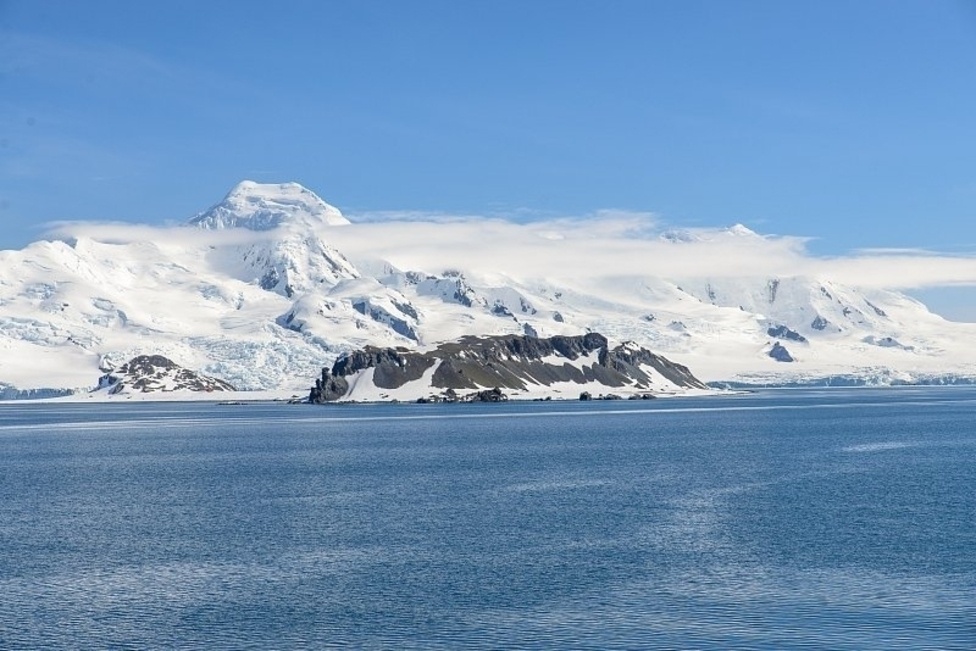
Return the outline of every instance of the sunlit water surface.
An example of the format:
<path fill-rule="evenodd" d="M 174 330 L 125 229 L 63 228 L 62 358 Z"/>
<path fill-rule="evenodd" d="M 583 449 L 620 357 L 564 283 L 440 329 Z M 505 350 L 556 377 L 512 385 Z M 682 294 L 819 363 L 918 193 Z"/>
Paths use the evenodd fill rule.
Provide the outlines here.
<path fill-rule="evenodd" d="M 633 402 L 342 406 L 163 404 L 0 406 L 0 648 L 352 648 L 976 649 L 976 389 L 926 389 L 783 391 L 737 396 Z"/>

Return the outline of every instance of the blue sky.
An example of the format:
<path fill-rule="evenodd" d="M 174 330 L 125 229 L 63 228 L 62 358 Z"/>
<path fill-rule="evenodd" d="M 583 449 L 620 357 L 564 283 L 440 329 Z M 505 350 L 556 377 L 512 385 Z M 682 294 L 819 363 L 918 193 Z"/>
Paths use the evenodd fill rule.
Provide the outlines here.
<path fill-rule="evenodd" d="M 914 248 L 968 255 L 976 253 L 976 3 L 950 0 L 827 2 L 482 1 L 230 2 L 0 1 L 0 248 L 20 247 L 39 236 L 45 223 L 56 220 L 182 221 L 215 202 L 240 179 L 302 182 L 348 214 L 407 210 L 532 218 L 589 214 L 605 208 L 651 212 L 674 226 L 719 226 L 741 222 L 759 232 L 812 237 L 810 252 L 828 257 L 866 248 Z M 954 288 L 937 294 L 957 304 L 971 294 Z"/>

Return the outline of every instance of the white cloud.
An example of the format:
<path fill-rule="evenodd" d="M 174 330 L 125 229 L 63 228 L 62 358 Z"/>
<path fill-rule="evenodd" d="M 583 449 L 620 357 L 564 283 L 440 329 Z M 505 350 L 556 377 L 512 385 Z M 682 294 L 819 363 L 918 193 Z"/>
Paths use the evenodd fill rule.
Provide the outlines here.
<path fill-rule="evenodd" d="M 438 273 L 451 268 L 474 274 L 538 278 L 594 279 L 633 276 L 654 276 L 679 279 L 735 277 L 775 277 L 808 276 L 862 287 L 900 289 L 976 285 L 976 257 L 911 250 L 856 251 L 847 256 L 817 257 L 806 249 L 807 238 L 761 235 L 739 226 L 726 229 L 688 229 L 670 232 L 653 214 L 622 211 L 603 211 L 583 217 L 556 218 L 518 223 L 499 218 L 413 212 L 373 213 L 350 225 L 322 229 L 324 238 L 353 260 L 385 260 L 402 269 Z M 86 237 L 102 241 L 121 242 L 146 241 L 175 246 L 244 244 L 275 236 L 273 232 L 254 233 L 247 231 L 210 232 L 184 227 L 164 227 L 69 222 L 51 225 L 54 237 Z"/>
<path fill-rule="evenodd" d="M 685 278 L 810 276 L 865 287 L 900 289 L 953 285 L 976 285 L 976 257 L 915 250 L 868 250 L 837 257 L 816 257 L 806 249 L 807 238 L 759 235 L 741 227 L 726 229 L 688 229 L 662 237 L 668 231 L 653 214 L 621 211 L 603 211 L 580 218 L 560 218 L 520 223 L 493 218 L 435 216 L 426 220 L 422 213 L 410 213 L 406 220 L 371 221 L 326 234 L 342 251 L 354 258 L 383 258 L 400 267 L 435 272 L 451 267 L 477 273 L 503 272 L 515 276 L 544 277 L 604 277 L 640 275 Z"/>
<path fill-rule="evenodd" d="M 810 260 L 819 275 L 838 279 L 846 283 L 859 286 L 896 289 L 908 289 L 945 286 L 976 285 L 976 258 L 966 256 L 926 254 L 904 254 L 858 255 L 850 257 Z"/>
<path fill-rule="evenodd" d="M 678 277 L 778 275 L 792 274 L 797 264 L 803 261 L 802 240 L 794 238 L 766 238 L 752 234 L 744 235 L 722 230 L 696 230 L 686 232 L 687 240 L 677 242 L 661 239 L 658 220 L 651 214 L 620 211 L 602 211 L 582 218 L 563 218 L 517 223 L 495 218 L 434 219 L 425 221 L 417 214 L 411 214 L 410 221 L 362 222 L 325 235 L 341 250 L 353 258 L 382 258 L 402 268 L 435 272 L 448 268 L 480 273 L 502 272 L 517 276 L 566 278 L 647 275 Z"/>

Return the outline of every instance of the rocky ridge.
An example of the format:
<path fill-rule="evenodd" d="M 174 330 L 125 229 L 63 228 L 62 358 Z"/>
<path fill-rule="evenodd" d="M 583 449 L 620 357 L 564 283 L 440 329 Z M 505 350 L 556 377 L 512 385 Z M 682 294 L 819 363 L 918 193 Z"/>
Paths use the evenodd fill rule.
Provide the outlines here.
<path fill-rule="evenodd" d="M 516 395 L 565 384 L 583 389 L 600 389 L 636 393 L 672 392 L 708 388 L 685 367 L 629 342 L 611 348 L 607 339 L 597 332 L 583 335 L 540 338 L 519 335 L 471 336 L 440 345 L 428 352 L 420 352 L 403 347 L 383 348 L 369 346 L 342 356 L 329 368 L 325 368 L 310 392 L 309 401 L 315 403 L 354 399 L 361 393 L 364 380 L 377 395 L 399 396 L 411 399 L 433 396 L 451 399 L 477 394 L 487 389 L 507 391 Z"/>
<path fill-rule="evenodd" d="M 106 390 L 111 395 L 126 393 L 143 393 L 181 391 L 212 392 L 235 391 L 235 387 L 225 381 L 204 375 L 178 365 L 170 359 L 160 355 L 139 355 L 115 369 L 108 370 L 99 380 L 98 390 Z"/>

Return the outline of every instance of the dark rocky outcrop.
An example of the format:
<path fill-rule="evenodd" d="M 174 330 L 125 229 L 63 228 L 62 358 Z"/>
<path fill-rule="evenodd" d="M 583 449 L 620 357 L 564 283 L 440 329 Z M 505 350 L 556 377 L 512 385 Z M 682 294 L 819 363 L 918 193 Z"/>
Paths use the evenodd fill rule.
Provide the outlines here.
<path fill-rule="evenodd" d="M 419 379 L 436 365 L 431 377 L 431 389 L 458 395 L 462 392 L 474 392 L 514 390 L 521 391 L 533 385 L 549 385 L 562 382 L 572 382 L 582 385 L 596 383 L 609 387 L 629 387 L 648 391 L 653 383 L 652 369 L 679 387 L 703 389 L 708 388 L 685 367 L 632 344 L 624 344 L 611 349 L 606 338 L 597 332 L 578 336 L 558 336 L 547 338 L 513 335 L 480 337 L 470 336 L 445 344 L 425 353 L 399 348 L 368 347 L 343 356 L 315 382 L 309 397 L 310 402 L 319 403 L 338 400 L 350 391 L 348 377 L 367 369 L 373 369 L 372 382 L 379 388 L 396 389 Z M 572 364 L 583 357 L 587 358 L 588 364 Z"/>
<path fill-rule="evenodd" d="M 888 317 L 886 312 L 869 301 L 865 300 L 865 303 L 874 311 L 877 316 L 884 317 Z"/>
<path fill-rule="evenodd" d="M 449 388 L 439 394 L 433 394 L 419 398 L 415 401 L 420 404 L 437 403 L 480 402 L 504 402 L 510 398 L 499 388 L 496 387 L 461 395 Z"/>
<path fill-rule="evenodd" d="M 491 309 L 491 313 L 497 316 L 508 317 L 514 318 L 514 315 L 508 307 L 498 301 Z"/>
<path fill-rule="evenodd" d="M 385 309 L 372 303 L 369 299 L 361 299 L 352 303 L 353 309 L 376 322 L 385 325 L 401 336 L 416 341 L 418 340 L 416 332 L 406 319 L 395 316 Z M 411 305 L 401 303 L 394 303 L 397 310 L 413 319 L 417 319 L 417 314 Z"/>
<path fill-rule="evenodd" d="M 475 402 L 500 402 L 507 401 L 508 397 L 498 388 L 482 390 L 474 393 L 466 397 L 466 401 Z"/>
<path fill-rule="evenodd" d="M 787 348 L 778 342 L 775 342 L 767 355 L 778 362 L 794 362 L 795 360 L 790 353 Z"/>
<path fill-rule="evenodd" d="M 679 386 L 690 388 L 705 388 L 704 384 L 693 375 L 687 367 L 676 363 L 664 357 L 653 353 L 632 343 L 625 343 L 612 350 L 601 353 L 601 363 L 627 376 L 636 378 L 646 382 L 650 380 L 649 376 L 640 368 L 644 366 L 650 366 L 667 379 Z"/>
<path fill-rule="evenodd" d="M 347 381 L 344 377 L 327 376 L 323 372 L 323 377 L 315 380 L 315 384 L 310 393 L 309 402 L 318 403 L 335 401 L 343 397 L 349 391 L 349 385 Z"/>
<path fill-rule="evenodd" d="M 784 325 L 777 325 L 767 329 L 768 336 L 781 339 L 803 343 L 807 343 L 807 339 L 802 335 Z"/>
<path fill-rule="evenodd" d="M 140 355 L 113 370 L 109 370 L 99 378 L 98 389 L 107 389 L 110 394 L 116 394 L 128 391 L 143 393 L 159 391 L 191 391 L 206 392 L 235 391 L 234 387 L 225 381 L 204 375 L 178 365 L 171 360 L 161 355 Z"/>

